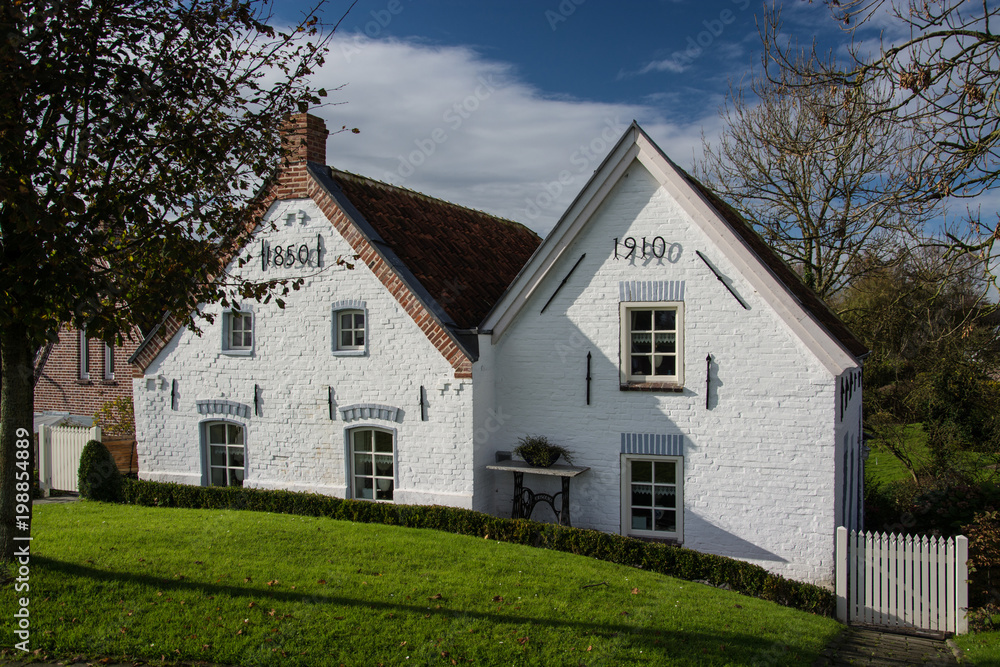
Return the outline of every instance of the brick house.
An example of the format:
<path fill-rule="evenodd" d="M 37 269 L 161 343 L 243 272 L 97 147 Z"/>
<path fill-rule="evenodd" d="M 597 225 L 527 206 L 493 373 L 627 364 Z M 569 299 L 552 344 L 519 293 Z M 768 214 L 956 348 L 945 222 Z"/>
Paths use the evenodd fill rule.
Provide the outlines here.
<path fill-rule="evenodd" d="M 296 161 L 283 175 L 257 233 L 228 270 L 256 279 L 305 278 L 280 309 L 275 303 L 204 307 L 218 317 L 200 338 L 168 318 L 136 351 L 134 391 L 141 478 L 195 484 L 231 484 L 307 491 L 386 502 L 452 505 L 509 516 L 570 484 L 500 460 L 525 434 L 545 435 L 574 453 L 574 467 L 549 471 L 572 479 L 573 494 L 559 516 L 578 526 L 660 540 L 754 562 L 779 573 L 820 584 L 832 582 L 834 527 L 860 528 L 862 470 L 860 361 L 866 350 L 731 209 L 670 161 L 636 124 L 630 127 L 544 242 L 518 224 L 326 166 L 323 121 L 300 114 L 293 122 L 303 140 Z M 541 502 L 531 517 L 549 521 L 560 508 Z M 352 270 L 333 261 L 358 256 Z"/>

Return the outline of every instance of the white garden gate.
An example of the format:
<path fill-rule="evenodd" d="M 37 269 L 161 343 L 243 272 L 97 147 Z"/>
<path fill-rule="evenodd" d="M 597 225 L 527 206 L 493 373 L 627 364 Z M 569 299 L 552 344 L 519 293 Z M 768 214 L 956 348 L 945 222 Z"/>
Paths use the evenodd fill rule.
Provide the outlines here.
<path fill-rule="evenodd" d="M 877 626 L 898 631 L 932 631 L 959 634 L 968 632 L 967 610 L 968 604 L 968 540 L 964 535 L 946 539 L 916 536 L 858 533 L 839 526 L 836 537 L 836 590 L 838 619 L 846 623 Z"/>
<path fill-rule="evenodd" d="M 45 493 L 53 489 L 78 492 L 78 472 L 82 450 L 89 440 L 101 440 L 101 427 L 48 426 L 39 424 L 39 435 L 37 463 L 40 489 Z"/>

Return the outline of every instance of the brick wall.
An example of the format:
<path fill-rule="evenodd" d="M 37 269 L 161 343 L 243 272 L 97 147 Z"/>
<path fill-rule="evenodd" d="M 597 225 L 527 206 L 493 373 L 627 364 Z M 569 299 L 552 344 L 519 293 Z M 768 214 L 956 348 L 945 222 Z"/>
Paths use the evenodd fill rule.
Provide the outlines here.
<path fill-rule="evenodd" d="M 230 355 L 221 350 L 222 322 L 204 326 L 201 338 L 186 330 L 179 332 L 134 383 L 139 463 L 142 478 L 196 484 L 203 484 L 202 424 L 220 417 L 198 412 L 198 401 L 226 401 L 247 408 L 225 418 L 245 427 L 248 459 L 246 486 L 306 490 L 341 496 L 347 493 L 346 431 L 356 426 L 374 426 L 396 431 L 398 484 L 395 499 L 402 502 L 473 506 L 472 411 L 471 381 L 454 377 L 454 369 L 364 261 L 351 270 L 333 265 L 337 256 L 355 252 L 312 200 L 290 200 L 273 205 L 258 236 L 245 250 L 254 257 L 239 273 L 253 279 L 307 277 L 303 288 L 284 297 L 286 305 L 246 303 L 255 318 L 255 345 L 251 355 Z M 367 355 L 338 357 L 332 350 L 332 305 L 355 299 L 366 303 L 369 332 Z M 311 265 L 263 269 L 259 254 L 265 238 L 272 248 L 307 245 Z M 373 417 L 345 421 L 338 408 L 362 404 L 378 404 L 400 409 L 396 421 Z M 420 387 L 424 385 L 428 402 L 427 421 L 420 420 Z M 315 266 L 317 235 L 322 237 L 323 267 Z M 334 387 L 335 420 L 329 420 L 328 387 Z M 259 389 L 259 414 L 253 409 L 255 384 Z M 220 314 L 221 308 L 213 305 L 205 310 Z M 268 229 L 272 219 L 278 230 Z"/>
<path fill-rule="evenodd" d="M 89 359 L 88 369 L 90 380 L 80 379 L 80 351 L 78 330 L 68 325 L 59 330 L 59 341 L 53 348 L 35 388 L 34 412 L 51 411 L 68 412 L 72 414 L 91 416 L 100 409 L 105 402 L 132 395 L 133 368 L 128 364 L 128 359 L 138 346 L 140 339 L 137 331 L 133 340 L 126 339 L 121 347 L 114 347 L 114 379 L 105 379 L 105 346 L 102 340 L 88 339 Z"/>
<path fill-rule="evenodd" d="M 745 559 L 782 574 L 817 583 L 832 582 L 834 510 L 840 495 L 835 490 L 835 379 L 741 277 L 695 222 L 656 183 L 636 161 L 584 230 L 533 293 L 519 317 L 480 363 L 491 363 L 496 385 L 492 424 L 485 423 L 483 406 L 477 406 L 477 431 L 486 441 L 483 450 L 509 450 L 526 434 L 542 434 L 573 451 L 576 464 L 592 468 L 571 483 L 573 525 L 622 533 L 622 433 L 680 435 L 683 443 L 683 545 L 693 549 Z M 684 377 L 682 393 L 620 391 L 620 285 L 624 281 L 684 281 Z M 614 239 L 659 237 L 681 246 L 678 259 L 613 260 Z M 509 515 L 512 485 L 510 473 L 494 473 L 495 512 Z M 750 307 L 746 311 L 697 257 L 695 250 L 701 250 L 730 281 Z M 583 253 L 586 257 L 543 314 L 539 311 Z M 705 408 L 707 354 L 713 358 L 710 409 Z M 587 352 L 592 354 L 591 405 L 586 404 Z M 530 481 L 535 490 L 558 491 L 557 485 L 535 476 Z M 552 516 L 546 505 L 535 509 L 541 519 Z"/>

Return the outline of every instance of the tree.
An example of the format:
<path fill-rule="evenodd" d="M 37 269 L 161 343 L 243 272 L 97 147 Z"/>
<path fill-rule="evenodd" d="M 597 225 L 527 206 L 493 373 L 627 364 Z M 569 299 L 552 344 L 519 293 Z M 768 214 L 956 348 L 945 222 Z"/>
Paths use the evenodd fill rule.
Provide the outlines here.
<path fill-rule="evenodd" d="M 15 515 L 30 515 L 30 505 L 14 492 L 26 466 L 18 464 L 17 434 L 31 433 L 34 363 L 64 321 L 107 341 L 117 340 L 156 313 L 194 314 L 199 303 L 267 296 L 276 285 L 224 284 L 212 280 L 251 232 L 259 198 L 253 196 L 281 167 L 280 126 L 289 112 L 317 104 L 326 91 L 311 89 L 306 78 L 322 61 L 331 32 L 320 24 L 314 11 L 285 33 L 269 26 L 268 3 L 258 0 L 2 0 L 0 10 L 0 166 L 0 560 L 12 558 L 15 531 L 27 529 Z"/>
<path fill-rule="evenodd" d="M 843 70 L 830 60 L 813 68 L 801 68 L 800 50 L 784 41 L 777 12 L 769 15 L 764 29 L 765 57 L 775 70 L 800 76 L 802 85 L 821 90 L 836 87 L 856 94 L 863 91 L 869 115 L 879 119 L 899 119 L 919 132 L 918 150 L 911 180 L 907 185 L 909 197 L 926 201 L 977 196 L 995 187 L 1000 176 L 1000 62 L 997 58 L 1000 36 L 996 31 L 1000 8 L 996 3 L 928 2 L 921 0 L 827 0 L 833 14 L 859 38 L 876 16 L 905 37 L 890 45 L 858 39 L 849 46 L 852 60 Z M 970 211 L 963 228 L 948 229 L 931 242 L 956 253 L 978 254 L 993 269 L 992 281 L 996 286 L 996 242 L 1000 232 L 994 213 L 984 219 L 977 211 Z"/>
<path fill-rule="evenodd" d="M 822 298 L 831 297 L 860 275 L 893 257 L 919 233 L 931 207 L 900 195 L 911 172 L 914 149 L 912 134 L 892 117 L 871 114 L 867 89 L 848 89 L 838 85 L 822 88 L 803 86 L 803 75 L 788 68 L 775 77 L 759 76 L 732 91 L 720 114 L 726 126 L 716 145 L 703 140 L 704 158 L 697 173 L 733 205 Z M 817 65 L 808 62 L 797 65 L 805 72 Z"/>

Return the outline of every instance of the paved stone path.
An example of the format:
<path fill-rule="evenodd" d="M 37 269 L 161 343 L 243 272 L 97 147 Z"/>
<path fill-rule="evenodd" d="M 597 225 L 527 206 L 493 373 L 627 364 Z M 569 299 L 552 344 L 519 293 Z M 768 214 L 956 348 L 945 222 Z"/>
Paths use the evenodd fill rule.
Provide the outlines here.
<path fill-rule="evenodd" d="M 949 644 L 945 640 L 886 633 L 864 628 L 850 627 L 826 649 L 823 656 L 813 664 L 813 667 L 867 666 L 880 667 L 898 667 L 915 665 L 932 666 L 950 666 L 959 664 Z"/>

